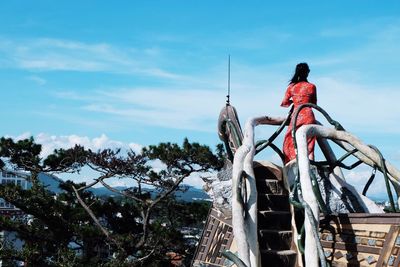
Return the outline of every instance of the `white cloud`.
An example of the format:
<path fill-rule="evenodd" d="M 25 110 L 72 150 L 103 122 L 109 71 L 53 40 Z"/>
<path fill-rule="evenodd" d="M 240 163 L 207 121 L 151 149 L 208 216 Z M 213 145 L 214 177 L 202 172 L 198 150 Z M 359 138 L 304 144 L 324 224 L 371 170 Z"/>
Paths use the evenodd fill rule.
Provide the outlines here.
<path fill-rule="evenodd" d="M 211 177 L 215 178 L 215 173 L 203 174 L 201 175 L 197 173 L 195 173 L 187 177 L 183 182 L 183 184 L 187 184 L 193 186 L 197 188 L 202 188 L 205 183 L 204 182 L 201 178 L 202 177 Z"/>
<path fill-rule="evenodd" d="M 218 98 L 218 92 L 206 90 L 165 90 L 149 88 L 140 88 L 134 89 L 112 90 L 112 93 L 103 93 L 103 103 L 89 104 L 84 107 L 87 110 L 97 112 L 113 114 L 146 124 L 181 129 L 192 129 L 202 131 L 211 131 L 210 126 L 214 128 L 215 120 L 215 114 L 218 114 L 221 104 Z"/>
<path fill-rule="evenodd" d="M 381 86 L 378 91 L 367 86 L 350 82 L 342 81 L 327 77 L 322 77 L 316 80 L 318 93 L 319 103 L 332 117 L 342 123 L 344 127 L 351 131 L 351 129 L 357 129 L 358 131 L 375 132 L 381 132 L 400 133 L 400 125 L 396 122 L 400 121 L 400 115 L 398 106 L 393 104 L 393 100 L 400 98 L 400 92 L 395 88 Z"/>
<path fill-rule="evenodd" d="M 76 144 L 81 145 L 88 149 L 95 151 L 108 148 L 113 149 L 131 149 L 139 154 L 143 147 L 142 145 L 134 143 L 126 143 L 119 141 L 109 139 L 104 133 L 98 137 L 90 138 L 86 136 L 70 135 L 61 136 L 51 135 L 44 133 L 40 133 L 34 136 L 35 142 L 42 145 L 42 151 L 41 156 L 44 157 L 52 153 L 55 149 L 59 149 L 61 148 L 66 149 L 74 147 Z M 14 136 L 15 140 L 19 140 L 31 137 L 31 133 L 27 132 L 15 137 Z"/>
<path fill-rule="evenodd" d="M 154 86 L 127 86 L 119 88 L 110 86 L 100 89 L 94 88 L 83 91 L 67 91 L 55 93 L 57 97 L 78 101 L 83 109 L 95 113 L 106 113 L 122 119 L 133 121 L 148 125 L 210 132 L 214 131 L 218 114 L 225 102 L 226 86 L 226 62 L 216 65 L 212 68 L 187 76 L 162 69 L 159 65 L 167 60 L 163 50 L 157 47 L 147 47 L 142 49 L 127 47 L 118 47 L 105 43 L 88 43 L 70 40 L 43 38 L 25 40 L 16 40 L 0 39 L 0 51 L 17 67 L 33 70 L 60 70 L 97 71 L 113 73 L 135 73 L 139 75 L 150 75 L 165 79 L 170 79 L 171 83 Z M 358 65 L 371 61 L 371 56 L 376 61 L 394 60 L 392 55 L 399 54 L 398 37 L 399 28 L 394 24 L 387 27 L 377 27 L 371 28 L 365 25 L 346 28 L 345 34 L 360 32 L 360 28 L 370 31 L 366 43 L 358 46 L 354 49 L 350 48 L 334 54 L 327 53 L 310 58 L 310 64 L 319 69 L 330 68 L 334 71 L 322 74 L 312 74 L 311 79 L 317 84 L 319 104 L 329 112 L 347 128 L 361 130 L 400 133 L 399 113 L 396 105 L 390 104 L 395 99 L 400 99 L 396 83 L 382 85 L 360 81 L 361 72 L 356 70 Z M 248 117 L 260 115 L 283 116 L 288 110 L 279 107 L 292 67 L 293 62 L 283 62 L 276 64 L 254 65 L 239 60 L 232 63 L 231 103 L 236 106 L 243 125 Z M 253 36 L 265 36 L 277 42 L 285 42 L 292 36 L 269 29 L 259 28 L 248 34 L 251 43 Z M 323 29 L 320 35 L 331 38 L 337 38 L 342 29 Z M 40 81 L 38 76 L 32 76 L 32 80 Z M 377 125 L 371 130 L 371 122 Z M 385 25 L 391 24 L 384 20 Z M 215 43 L 211 46 L 220 45 Z"/>
<path fill-rule="evenodd" d="M 26 132 L 24 133 L 23 133 L 19 135 L 14 137 L 10 136 L 5 136 L 7 137 L 11 137 L 16 139 L 14 140 L 18 140 L 27 139 L 29 138 L 33 135 L 29 132 Z"/>
<path fill-rule="evenodd" d="M 5 62 L 3 67 L 24 69 L 38 71 L 70 71 L 93 72 L 107 72 L 114 73 L 135 74 L 167 79 L 181 79 L 182 77 L 174 73 L 165 70 L 157 66 L 158 58 L 161 57 L 161 51 L 155 48 L 148 48 L 140 49 L 124 47 L 119 47 L 104 43 L 87 43 L 69 40 L 59 39 L 43 38 L 15 40 L 0 38 L 0 59 Z"/>
<path fill-rule="evenodd" d="M 226 76 L 225 67 L 214 70 L 209 73 L 187 78 L 171 85 L 147 87 L 136 86 L 128 87 L 113 87 L 99 90 L 94 89 L 85 93 L 74 91 L 68 91 L 58 92 L 55 96 L 59 98 L 73 100 L 81 103 L 81 107 L 85 110 L 97 113 L 104 113 L 113 115 L 120 120 L 130 120 L 144 124 L 177 129 L 185 129 L 209 132 L 215 132 L 219 112 L 224 107 L 226 99 Z M 268 114 L 274 116 L 285 115 L 288 110 L 278 107 L 285 89 L 280 86 L 281 79 L 286 83 L 285 78 L 278 74 L 273 72 L 268 73 L 265 69 L 252 68 L 245 65 L 238 65 L 236 68 L 237 74 L 231 86 L 231 103 L 238 108 L 239 115 L 243 121 L 251 116 Z"/>
<path fill-rule="evenodd" d="M 359 193 L 363 193 L 362 192 L 368 180 L 371 176 L 372 172 L 371 168 L 364 165 L 361 167 L 348 171 L 345 170 L 345 176 L 347 182 L 355 187 Z M 387 197 L 387 193 L 386 188 L 384 185 L 384 181 L 382 173 L 377 172 L 373 183 L 371 184 L 367 193 L 367 196 L 370 196 L 374 198 L 383 198 Z"/>
<path fill-rule="evenodd" d="M 134 180 L 130 179 L 126 179 L 110 178 L 112 179 L 107 179 L 106 182 L 108 185 L 115 188 L 116 187 L 133 187 L 137 185 L 137 184 Z M 103 185 L 99 184 L 94 187 L 103 187 L 101 186 Z"/>
<path fill-rule="evenodd" d="M 135 143 L 126 143 L 119 141 L 109 139 L 107 136 L 103 134 L 98 137 L 92 138 L 85 136 L 72 135 L 62 136 L 50 135 L 45 133 L 41 133 L 35 136 L 34 135 L 35 142 L 42 145 L 42 151 L 41 156 L 44 157 L 52 153 L 56 149 L 64 148 L 65 149 L 70 148 L 78 144 L 83 146 L 88 149 L 96 151 L 100 149 L 110 148 L 113 149 L 119 148 L 126 149 L 131 149 L 137 153 L 140 153 L 143 147 L 142 145 Z M 66 180 L 71 179 L 76 182 L 84 182 L 88 183 L 92 182 L 94 178 L 98 177 L 98 173 L 85 167 L 79 174 L 58 174 L 59 177 Z M 113 178 L 106 181 L 106 182 L 113 187 L 120 186 L 129 187 L 137 185 L 132 179 L 123 179 Z M 183 183 L 200 188 L 202 187 L 204 183 L 199 174 L 195 173 L 185 179 Z M 153 170 L 157 172 L 166 168 L 165 164 L 159 160 L 154 160 L 150 163 Z M 31 133 L 27 132 L 17 136 L 6 136 L 19 140 L 25 139 L 31 137 Z M 211 172 L 209 175 L 213 175 Z"/>
<path fill-rule="evenodd" d="M 95 90 L 86 95 L 64 92 L 59 97 L 72 99 L 81 102 L 81 106 L 86 110 L 97 113 L 107 113 L 121 118 L 138 122 L 148 125 L 152 125 L 178 129 L 186 129 L 210 132 L 215 131 L 218 115 L 224 105 L 226 91 L 221 83 L 216 83 L 212 89 L 205 89 L 195 81 L 188 81 L 187 87 L 192 89 L 183 89 L 181 84 L 171 87 L 136 87 L 112 88 L 105 90 Z M 325 75 L 314 77 L 313 82 L 317 85 L 318 97 L 318 103 L 335 119 L 342 123 L 348 130 L 352 131 L 400 133 L 400 116 L 397 105 L 393 104 L 393 99 L 400 99 L 400 92 L 393 86 L 387 85 L 379 87 L 379 92 L 369 85 L 350 80 Z M 265 70 L 255 68 L 250 70 L 243 67 L 243 72 L 232 87 L 231 96 L 231 103 L 236 107 L 243 126 L 247 118 L 260 115 L 279 116 L 286 116 L 288 110 L 279 106 L 285 90 L 286 84 L 285 78 L 280 74 L 272 73 L 264 75 Z M 276 79 L 271 78 L 273 75 Z"/>
<path fill-rule="evenodd" d="M 149 47 L 141 49 L 114 46 L 104 43 L 89 43 L 66 40 L 43 38 L 19 41 L 0 39 L 0 52 L 10 52 L 8 58 L 17 66 L 35 70 L 64 70 L 117 72 L 126 73 L 132 71 L 141 75 L 153 75 L 163 78 L 171 79 L 170 83 L 160 85 L 159 80 L 148 86 L 132 86 L 116 87 L 106 85 L 102 88 L 87 88 L 79 92 L 73 90 L 55 93 L 57 97 L 76 101 L 84 111 L 109 114 L 109 123 L 118 120 L 134 121 L 147 125 L 211 132 L 215 132 L 217 117 L 220 110 L 224 105 L 226 92 L 226 62 L 217 64 L 213 67 L 188 76 L 170 72 L 159 67 L 160 57 L 166 62 L 164 51 L 157 47 Z M 387 27 L 375 27 L 371 29 L 367 25 L 348 28 L 344 35 L 360 31 L 360 27 L 371 32 L 366 43 L 350 48 L 323 54 L 315 53 L 315 57 L 310 59 L 310 64 L 319 71 L 312 72 L 310 80 L 317 84 L 319 104 L 349 130 L 400 133 L 399 116 L 398 107 L 392 102 L 399 97 L 397 82 L 384 84 L 364 82 L 362 78 L 363 74 L 359 67 L 386 61 L 396 61 L 399 53 L 398 39 L 399 27 L 386 22 Z M 285 88 L 293 67 L 293 61 L 275 64 L 253 65 L 243 61 L 232 61 L 231 103 L 236 106 L 243 126 L 247 118 L 258 115 L 285 116 L 288 110 L 279 107 Z M 284 42 L 292 36 L 266 29 L 258 29 L 249 34 L 251 43 L 251 36 L 266 35 L 270 39 Z M 342 29 L 327 29 L 320 34 L 335 39 Z M 76 122 L 83 119 L 76 117 L 69 120 Z M 324 73 L 317 69 L 325 69 Z"/>
<path fill-rule="evenodd" d="M 373 66 L 378 62 L 391 62 L 396 59 L 395 55 L 400 53 L 397 34 L 400 30 L 396 25 L 370 28 L 368 24 L 348 29 L 345 34 L 360 31 L 360 27 L 370 32 L 366 42 L 354 48 L 350 48 L 334 54 L 326 53 L 309 59 L 311 65 L 317 70 L 311 74 L 310 80 L 317 85 L 319 104 L 350 131 L 390 133 L 400 133 L 400 114 L 393 100 L 400 97 L 396 82 L 382 84 L 382 77 L 377 77 L 376 82 L 371 82 L 370 69 L 363 73 L 362 67 Z M 83 108 L 96 113 L 106 113 L 145 124 L 180 129 L 186 129 L 210 132 L 214 131 L 218 114 L 225 102 L 226 88 L 226 61 L 208 70 L 175 80 L 173 84 L 149 87 L 131 86 L 98 90 L 94 89 L 87 96 L 80 96 Z M 255 65 L 234 61 L 232 65 L 231 82 L 231 102 L 237 109 L 243 126 L 247 118 L 260 115 L 285 116 L 288 110 L 279 107 L 284 92 L 294 64 L 293 62 L 283 62 L 277 64 Z M 329 29 L 321 34 L 335 39 L 341 29 Z M 275 36 L 279 40 L 291 37 Z M 379 23 L 388 25 L 387 20 Z M 161 53 L 157 50 L 150 53 Z"/>
<path fill-rule="evenodd" d="M 32 76 L 28 76 L 27 78 L 32 81 L 38 84 L 38 85 L 42 85 L 41 86 L 46 84 L 47 82 L 46 80 L 40 77 L 35 75 L 30 75 Z"/>
<path fill-rule="evenodd" d="M 385 70 L 390 71 L 398 65 L 398 55 L 400 51 L 398 44 L 400 40 L 400 19 L 375 19 L 359 24 L 353 24 L 340 27 L 322 30 L 321 37 L 328 37 L 331 43 L 336 45 L 343 46 L 339 49 L 335 47 L 329 52 L 322 55 L 317 55 L 309 61 L 314 65 L 319 66 L 329 66 L 331 70 L 336 69 L 345 71 L 350 70 L 358 71 L 364 80 L 371 77 L 364 76 L 369 73 L 378 80 L 385 77 L 378 77 L 385 74 Z M 377 72 L 369 72 L 374 69 Z"/>

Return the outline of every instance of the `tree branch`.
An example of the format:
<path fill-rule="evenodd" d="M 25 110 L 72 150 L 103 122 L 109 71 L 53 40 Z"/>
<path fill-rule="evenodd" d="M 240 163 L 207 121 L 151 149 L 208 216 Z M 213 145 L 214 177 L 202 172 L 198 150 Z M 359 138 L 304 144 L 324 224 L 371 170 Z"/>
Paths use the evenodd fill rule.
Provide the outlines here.
<path fill-rule="evenodd" d="M 142 199 L 138 198 L 133 195 L 126 193 L 120 190 L 118 190 L 114 188 L 109 185 L 102 179 L 101 181 L 100 179 L 100 183 L 109 190 L 113 192 L 124 196 L 132 199 L 139 202 L 145 202 Z"/>
<path fill-rule="evenodd" d="M 74 187 L 76 186 L 72 186 L 78 201 L 92 219 L 97 226 L 105 236 L 119 248 L 122 249 L 122 248 L 119 243 L 115 240 L 107 230 L 107 229 L 103 227 L 97 218 L 94 214 L 92 210 L 87 206 L 80 196 L 78 190 Z"/>

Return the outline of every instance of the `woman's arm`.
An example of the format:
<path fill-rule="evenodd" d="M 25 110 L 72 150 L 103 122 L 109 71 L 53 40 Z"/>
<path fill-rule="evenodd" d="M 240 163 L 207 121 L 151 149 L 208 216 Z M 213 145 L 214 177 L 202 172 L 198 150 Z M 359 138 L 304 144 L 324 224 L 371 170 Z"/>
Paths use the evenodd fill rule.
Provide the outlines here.
<path fill-rule="evenodd" d="M 286 91 L 283 99 L 281 105 L 283 107 L 288 107 L 293 103 L 292 98 L 291 100 L 292 95 L 291 91 L 292 85 L 289 85 L 289 86 Z"/>
<path fill-rule="evenodd" d="M 316 87 L 314 84 L 312 88 L 311 103 L 316 104 L 317 104 L 317 94 Z"/>

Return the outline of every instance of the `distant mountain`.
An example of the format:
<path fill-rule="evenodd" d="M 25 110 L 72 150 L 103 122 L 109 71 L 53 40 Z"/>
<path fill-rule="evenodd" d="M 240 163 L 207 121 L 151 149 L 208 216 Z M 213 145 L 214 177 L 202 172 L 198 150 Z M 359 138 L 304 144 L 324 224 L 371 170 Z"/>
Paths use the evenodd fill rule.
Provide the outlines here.
<path fill-rule="evenodd" d="M 182 185 L 188 190 L 181 192 L 183 191 L 177 191 L 174 195 L 178 198 L 176 199 L 182 200 L 188 202 L 200 200 L 204 200 L 211 201 L 211 200 L 210 196 L 201 189 L 199 189 L 195 187 L 187 185 Z"/>
<path fill-rule="evenodd" d="M 46 188 L 48 190 L 57 194 L 62 192 L 63 190 L 59 188 L 60 183 L 64 182 L 59 178 L 53 175 L 52 175 L 45 173 L 39 173 L 38 178 L 38 179 Z"/>
<path fill-rule="evenodd" d="M 189 185 L 183 185 L 180 187 L 184 190 L 178 190 L 175 194 L 176 198 L 183 201 L 190 202 L 194 201 L 203 200 L 211 201 L 210 197 L 201 189 L 199 189 Z M 98 196 L 116 196 L 117 194 L 111 191 L 104 187 L 100 187 L 98 188 L 91 188 L 90 191 L 94 194 Z M 150 188 L 146 188 L 142 190 L 149 192 L 154 196 L 155 192 Z M 115 187 L 115 189 L 119 190 L 123 190 L 127 188 L 125 187 Z"/>
<path fill-rule="evenodd" d="M 101 196 L 116 196 L 120 194 L 118 194 L 113 192 L 104 187 L 99 187 L 97 188 L 91 188 L 87 190 L 91 191 L 94 195 Z M 113 188 L 120 191 L 126 189 L 127 187 L 118 186 Z"/>
<path fill-rule="evenodd" d="M 206 200 L 211 201 L 210 197 L 201 189 L 185 184 L 180 187 L 183 190 L 178 190 L 175 194 L 176 198 L 183 201 L 190 202 L 200 200 Z M 56 176 L 43 173 L 39 173 L 39 178 L 40 182 L 49 190 L 57 194 L 63 191 L 59 188 L 59 184 L 63 182 L 60 178 L 56 177 Z M 104 187 L 99 187 L 97 188 L 93 188 L 89 189 L 92 193 L 98 196 L 117 196 L 118 194 L 111 191 Z M 154 194 L 153 190 L 150 188 L 145 188 L 144 190 Z M 120 186 L 114 188 L 118 190 L 123 190 L 127 188 Z"/>

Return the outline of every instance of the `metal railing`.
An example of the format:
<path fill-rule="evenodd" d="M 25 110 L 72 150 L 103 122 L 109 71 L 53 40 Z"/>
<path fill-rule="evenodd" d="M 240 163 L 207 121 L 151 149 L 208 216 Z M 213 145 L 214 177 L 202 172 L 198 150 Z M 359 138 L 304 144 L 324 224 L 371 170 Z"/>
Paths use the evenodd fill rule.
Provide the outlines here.
<path fill-rule="evenodd" d="M 333 171 L 340 167 L 348 169 L 354 168 L 360 164 L 365 163 L 380 171 L 384 174 L 385 182 L 391 205 L 392 212 L 396 210 L 389 183 L 393 185 L 398 195 L 400 195 L 400 172 L 388 162 L 384 160 L 382 154 L 376 149 L 366 145 L 349 133 L 336 121 L 331 118 L 321 107 L 313 104 L 304 104 L 295 110 L 292 121 L 292 134 L 296 150 L 297 174 L 290 195 L 290 203 L 296 207 L 305 209 L 306 216 L 304 224 L 306 244 L 305 250 L 306 266 L 328 266 L 325 257 L 318 235 L 319 223 L 319 210 L 328 215 L 329 211 L 322 199 L 316 179 L 310 172 L 310 164 L 318 166 L 327 166 Z M 292 117 L 292 109 L 286 118 L 276 118 L 264 116 L 249 119 L 246 124 L 242 144 L 235 153 L 233 163 L 232 186 L 232 219 L 234 236 L 237 243 L 239 257 L 241 266 L 254 267 L 259 265 L 259 253 L 257 235 L 257 191 L 253 168 L 253 161 L 255 154 L 270 146 L 283 160 L 283 153 L 272 143 L 282 131 Z M 310 161 L 308 157 L 307 144 L 307 137 L 316 136 L 319 140 L 330 139 L 346 150 L 346 154 L 337 160 L 329 145 L 325 140 L 322 149 L 328 161 L 320 162 Z M 307 107 L 320 111 L 335 129 L 325 127 L 318 125 L 305 125 L 297 129 L 296 122 L 299 112 Z M 254 138 L 254 128 L 258 125 L 279 125 L 277 131 L 267 140 L 255 143 Z M 359 160 L 350 166 L 343 164 L 344 159 L 351 155 L 355 156 Z M 370 183 L 371 177 L 367 183 L 365 193 Z M 299 249 L 302 250 L 303 244 L 298 244 Z"/>

